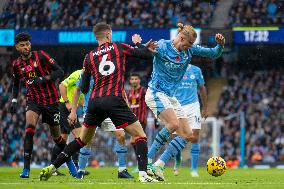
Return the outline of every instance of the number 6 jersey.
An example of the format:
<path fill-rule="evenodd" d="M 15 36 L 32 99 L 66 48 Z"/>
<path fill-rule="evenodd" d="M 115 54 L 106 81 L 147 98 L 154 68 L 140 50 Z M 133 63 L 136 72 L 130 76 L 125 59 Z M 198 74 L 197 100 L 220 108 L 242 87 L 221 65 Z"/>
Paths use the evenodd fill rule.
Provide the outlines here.
<path fill-rule="evenodd" d="M 151 58 L 152 56 L 150 52 L 143 46 L 145 48 L 134 48 L 128 44 L 122 43 L 104 43 L 96 48 L 88 54 L 85 57 L 83 65 L 83 72 L 87 73 L 92 75 L 94 79 L 94 84 L 90 99 L 94 98 L 106 96 L 122 96 L 124 89 L 124 84 L 125 64 L 127 57 L 131 56 L 141 58 Z"/>

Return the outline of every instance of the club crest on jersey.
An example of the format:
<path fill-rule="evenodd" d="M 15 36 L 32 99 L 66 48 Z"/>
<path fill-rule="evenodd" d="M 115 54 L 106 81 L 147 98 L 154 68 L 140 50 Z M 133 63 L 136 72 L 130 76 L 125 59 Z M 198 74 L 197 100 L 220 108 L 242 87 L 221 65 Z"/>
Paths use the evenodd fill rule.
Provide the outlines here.
<path fill-rule="evenodd" d="M 195 79 L 195 75 L 193 74 L 191 74 L 190 77 L 190 79 L 193 79 L 191 80 Z"/>
<path fill-rule="evenodd" d="M 50 58 L 49 61 L 52 65 L 53 64 L 55 63 L 55 60 L 52 58 Z"/>
<path fill-rule="evenodd" d="M 180 62 L 180 57 L 178 56 L 174 59 L 178 62 Z"/>

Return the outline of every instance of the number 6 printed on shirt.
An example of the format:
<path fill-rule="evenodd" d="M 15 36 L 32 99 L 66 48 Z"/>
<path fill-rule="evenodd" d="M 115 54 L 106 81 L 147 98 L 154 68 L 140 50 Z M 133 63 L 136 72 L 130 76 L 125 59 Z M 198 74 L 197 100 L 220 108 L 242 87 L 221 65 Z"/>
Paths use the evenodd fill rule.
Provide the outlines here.
<path fill-rule="evenodd" d="M 108 60 L 107 61 L 108 54 L 105 54 L 102 58 L 102 59 L 99 66 L 99 71 L 102 75 L 107 76 L 113 73 L 115 69 L 115 67 L 114 63 Z M 105 69 L 106 67 L 106 71 Z"/>

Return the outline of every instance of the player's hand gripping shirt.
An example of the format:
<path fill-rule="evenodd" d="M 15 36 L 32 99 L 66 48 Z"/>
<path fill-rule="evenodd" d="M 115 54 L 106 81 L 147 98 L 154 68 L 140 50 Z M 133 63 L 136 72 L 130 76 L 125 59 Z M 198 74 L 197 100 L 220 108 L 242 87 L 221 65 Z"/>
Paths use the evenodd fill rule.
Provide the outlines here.
<path fill-rule="evenodd" d="M 198 45 L 194 45 L 186 51 L 177 51 L 173 44 L 171 40 L 166 40 L 162 39 L 158 41 L 158 45 L 157 52 L 154 56 L 153 65 L 153 69 L 150 81 L 148 85 L 154 92 L 163 92 L 169 96 L 174 96 L 176 90 L 185 72 L 187 67 L 190 62 L 193 55 L 206 57 L 211 58 L 217 58 L 222 55 L 223 47 L 220 45 L 218 45 L 214 48 L 205 48 Z"/>

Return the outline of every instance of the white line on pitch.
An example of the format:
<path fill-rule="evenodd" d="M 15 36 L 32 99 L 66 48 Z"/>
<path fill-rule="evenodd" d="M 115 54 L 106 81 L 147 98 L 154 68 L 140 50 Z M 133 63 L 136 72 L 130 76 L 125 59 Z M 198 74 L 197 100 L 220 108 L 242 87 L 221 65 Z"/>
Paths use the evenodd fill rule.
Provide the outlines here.
<path fill-rule="evenodd" d="M 155 183 L 140 183 L 142 184 L 150 184 L 169 185 L 238 185 L 236 184 L 243 185 L 248 185 L 246 184 L 255 185 L 260 185 L 258 184 L 265 185 L 284 185 L 284 183 L 271 183 L 273 182 L 265 183 L 225 183 L 206 182 L 190 183 L 192 182 L 179 182 L 175 183 L 167 182 L 159 182 Z M 95 184 L 108 185 L 112 185 L 116 184 L 121 185 L 135 185 L 139 184 L 140 182 L 100 182 L 73 182 L 67 184 L 74 185 L 86 185 Z M 13 185 L 28 184 L 32 184 L 32 183 L 19 182 L 11 183 L 1 183 L 0 181 L 0 185 Z M 52 185 L 59 185 L 64 183 L 58 183 L 50 182 L 47 184 Z M 37 184 L 38 183 L 33 183 L 33 184 Z"/>

